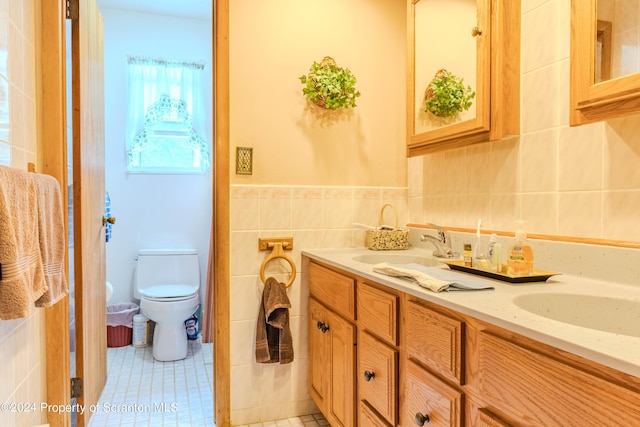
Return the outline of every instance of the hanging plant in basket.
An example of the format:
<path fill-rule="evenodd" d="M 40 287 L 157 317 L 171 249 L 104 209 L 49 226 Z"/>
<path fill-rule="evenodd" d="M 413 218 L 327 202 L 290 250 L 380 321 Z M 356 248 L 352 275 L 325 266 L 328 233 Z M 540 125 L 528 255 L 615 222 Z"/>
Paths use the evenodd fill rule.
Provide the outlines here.
<path fill-rule="evenodd" d="M 459 113 L 470 108 L 472 104 L 471 100 L 475 97 L 475 93 L 470 86 L 463 85 L 463 79 L 458 77 L 444 69 L 440 69 L 429 84 L 425 92 L 425 111 L 440 117 L 451 117 L 455 116 Z"/>
<path fill-rule="evenodd" d="M 300 81 L 306 86 L 302 89 L 303 94 L 311 101 L 321 107 L 333 110 L 335 110 L 341 107 L 347 108 L 356 106 L 356 98 L 360 96 L 360 92 L 355 89 L 356 78 L 348 68 L 338 67 L 335 61 L 331 57 L 325 56 L 321 62 L 314 61 L 307 74 L 299 77 Z"/>

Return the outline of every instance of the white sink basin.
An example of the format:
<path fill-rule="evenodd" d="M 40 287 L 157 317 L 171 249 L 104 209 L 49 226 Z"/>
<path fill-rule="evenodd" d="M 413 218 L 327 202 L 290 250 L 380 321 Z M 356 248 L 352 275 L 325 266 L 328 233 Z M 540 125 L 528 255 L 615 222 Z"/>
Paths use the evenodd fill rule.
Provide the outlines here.
<path fill-rule="evenodd" d="M 353 257 L 353 261 L 361 262 L 367 264 L 389 263 L 390 264 L 402 264 L 415 263 L 427 266 L 437 266 L 441 265 L 437 259 L 420 256 L 405 254 L 374 253 L 376 254 L 371 254 L 361 255 Z"/>
<path fill-rule="evenodd" d="M 537 293 L 515 297 L 514 303 L 521 308 L 534 314 L 558 321 L 590 329 L 629 336 L 640 337 L 640 301 L 629 300 L 620 298 L 600 296 L 572 294 Z"/>

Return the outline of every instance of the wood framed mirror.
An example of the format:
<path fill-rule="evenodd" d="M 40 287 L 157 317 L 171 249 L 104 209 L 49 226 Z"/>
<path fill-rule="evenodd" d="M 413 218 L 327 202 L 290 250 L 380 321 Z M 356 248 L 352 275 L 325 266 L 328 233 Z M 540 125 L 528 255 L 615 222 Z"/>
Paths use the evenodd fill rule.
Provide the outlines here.
<path fill-rule="evenodd" d="M 636 2 L 625 3 L 619 0 L 571 0 L 571 43 L 570 66 L 571 83 L 570 92 L 570 122 L 572 126 L 640 113 L 640 45 L 637 39 L 637 32 L 640 28 L 640 9 Z"/>
<path fill-rule="evenodd" d="M 519 133 L 520 51 L 520 3 L 509 0 L 407 0 L 407 157 L 415 156 L 492 140 Z M 425 94 L 431 82 L 442 68 L 462 79 L 463 86 L 469 86 L 475 93 L 471 107 L 452 116 L 442 117 L 425 110 Z"/>

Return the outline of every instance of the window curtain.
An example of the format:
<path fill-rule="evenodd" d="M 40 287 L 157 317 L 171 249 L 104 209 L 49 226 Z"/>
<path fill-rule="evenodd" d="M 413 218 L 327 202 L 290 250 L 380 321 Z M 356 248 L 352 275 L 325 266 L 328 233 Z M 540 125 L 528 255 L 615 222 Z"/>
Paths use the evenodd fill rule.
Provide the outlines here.
<path fill-rule="evenodd" d="M 167 61 L 169 60 L 128 56 L 129 71 L 128 92 L 128 114 L 126 137 L 128 151 L 136 136 L 145 127 L 145 115 L 150 106 L 157 102 L 163 95 L 182 100 L 186 104 L 188 112 L 191 116 L 193 130 L 199 135 L 207 135 L 206 130 L 205 104 L 202 94 L 202 76 L 204 68 L 204 63 L 183 61 Z"/>

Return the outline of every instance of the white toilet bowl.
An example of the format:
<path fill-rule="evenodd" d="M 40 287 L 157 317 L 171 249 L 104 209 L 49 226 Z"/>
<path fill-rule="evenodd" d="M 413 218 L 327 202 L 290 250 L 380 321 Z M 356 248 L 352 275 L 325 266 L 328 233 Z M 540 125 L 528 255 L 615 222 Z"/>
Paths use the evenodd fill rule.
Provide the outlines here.
<path fill-rule="evenodd" d="M 140 300 L 140 310 L 142 314 L 156 323 L 153 336 L 152 353 L 155 360 L 160 361 L 173 361 L 183 359 L 187 356 L 188 345 L 187 334 L 184 322 L 195 313 L 200 302 L 199 294 L 200 274 L 197 251 L 190 249 L 155 249 L 155 250 L 139 250 L 134 277 L 134 297 Z"/>
<path fill-rule="evenodd" d="M 156 322 L 153 339 L 152 354 L 154 358 L 159 361 L 172 361 L 184 359 L 186 357 L 188 347 L 184 321 L 194 314 L 199 304 L 199 295 L 197 294 L 182 298 L 178 297 L 170 299 L 161 300 L 149 298 L 143 296 L 140 302 L 140 309 L 143 315 Z"/>

